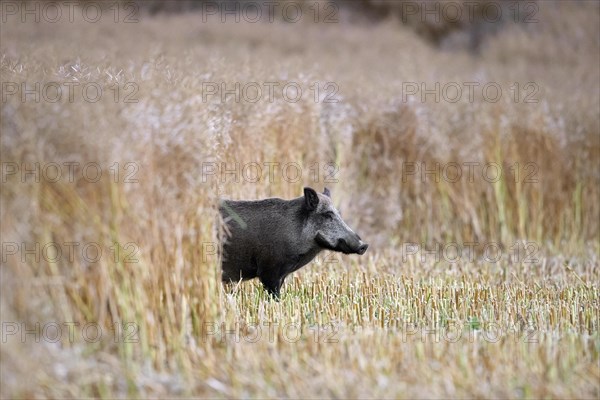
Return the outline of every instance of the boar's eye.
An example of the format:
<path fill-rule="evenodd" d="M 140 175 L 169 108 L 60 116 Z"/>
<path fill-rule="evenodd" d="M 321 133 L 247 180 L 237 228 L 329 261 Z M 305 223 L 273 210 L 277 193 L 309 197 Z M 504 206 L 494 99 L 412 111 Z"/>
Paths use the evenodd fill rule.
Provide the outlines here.
<path fill-rule="evenodd" d="M 323 214 L 326 218 L 331 219 L 335 218 L 334 217 L 334 213 L 330 211 L 328 211 Z"/>

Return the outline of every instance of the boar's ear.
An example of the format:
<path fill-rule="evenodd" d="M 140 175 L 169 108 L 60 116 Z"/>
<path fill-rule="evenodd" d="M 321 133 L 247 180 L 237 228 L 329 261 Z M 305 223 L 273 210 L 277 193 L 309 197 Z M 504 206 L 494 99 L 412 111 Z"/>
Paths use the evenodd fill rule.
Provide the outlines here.
<path fill-rule="evenodd" d="M 312 211 L 316 209 L 318 205 L 319 201 L 318 195 L 314 189 L 305 186 L 304 191 L 305 202 L 306 208 L 310 211 Z"/>
<path fill-rule="evenodd" d="M 324 194 L 326 196 L 331 198 L 330 191 L 326 186 L 324 189 L 323 195 Z"/>

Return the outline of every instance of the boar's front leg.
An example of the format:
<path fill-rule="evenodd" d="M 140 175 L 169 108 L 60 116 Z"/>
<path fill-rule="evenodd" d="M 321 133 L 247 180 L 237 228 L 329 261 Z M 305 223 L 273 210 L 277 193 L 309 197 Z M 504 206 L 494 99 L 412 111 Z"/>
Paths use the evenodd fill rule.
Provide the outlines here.
<path fill-rule="evenodd" d="M 264 287 L 267 291 L 275 300 L 279 301 L 280 297 L 280 289 L 283 284 L 284 278 L 276 276 L 275 277 L 269 276 L 260 276 L 260 280 Z"/>

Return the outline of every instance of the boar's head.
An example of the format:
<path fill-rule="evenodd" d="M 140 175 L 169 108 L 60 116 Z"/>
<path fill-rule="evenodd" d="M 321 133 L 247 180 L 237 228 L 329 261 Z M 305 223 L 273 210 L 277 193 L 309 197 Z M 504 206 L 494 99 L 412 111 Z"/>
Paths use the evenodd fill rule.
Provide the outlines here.
<path fill-rule="evenodd" d="M 322 248 L 347 254 L 364 254 L 368 248 L 368 244 L 364 243 L 361 239 L 343 220 L 339 212 L 334 206 L 331 200 L 329 191 L 326 187 L 323 194 L 318 194 L 313 188 L 304 188 L 304 207 L 307 216 L 303 234 L 312 239 Z"/>

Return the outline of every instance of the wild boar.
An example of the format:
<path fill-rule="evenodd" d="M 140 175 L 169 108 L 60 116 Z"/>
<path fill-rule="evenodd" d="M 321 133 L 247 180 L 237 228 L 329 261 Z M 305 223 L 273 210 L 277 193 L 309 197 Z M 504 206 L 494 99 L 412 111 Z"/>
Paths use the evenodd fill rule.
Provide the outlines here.
<path fill-rule="evenodd" d="M 225 225 L 225 237 L 222 241 L 222 282 L 234 282 L 258 277 L 266 290 L 278 300 L 280 294 L 280 290 L 287 276 L 310 262 L 320 252 L 325 249 L 348 254 L 364 254 L 368 246 L 343 220 L 331 200 L 329 191 L 326 187 L 323 194 L 318 194 L 313 188 L 305 187 L 303 196 L 290 200 L 275 198 L 253 201 L 244 201 L 222 200 L 219 209 Z"/>

